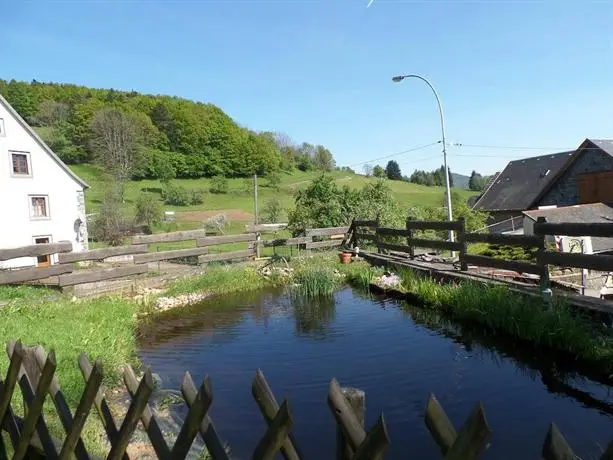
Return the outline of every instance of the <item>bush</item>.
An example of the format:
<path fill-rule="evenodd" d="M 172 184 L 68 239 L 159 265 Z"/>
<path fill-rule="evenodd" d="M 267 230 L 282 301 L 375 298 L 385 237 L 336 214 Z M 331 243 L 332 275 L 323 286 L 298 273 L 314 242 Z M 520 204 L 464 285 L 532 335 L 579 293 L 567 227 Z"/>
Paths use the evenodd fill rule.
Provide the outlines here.
<path fill-rule="evenodd" d="M 280 191 L 281 181 L 281 177 L 279 173 L 275 171 L 269 173 L 266 177 L 267 181 L 266 186 L 276 191 Z"/>
<path fill-rule="evenodd" d="M 190 194 L 184 187 L 173 184 L 169 184 L 162 190 L 162 195 L 165 204 L 179 206 L 187 206 L 190 202 Z"/>
<path fill-rule="evenodd" d="M 242 194 L 249 196 L 253 196 L 254 194 L 254 188 L 253 179 L 244 179 L 242 182 L 241 190 Z"/>
<path fill-rule="evenodd" d="M 199 205 L 204 203 L 204 200 L 205 194 L 204 190 L 199 189 L 195 189 L 191 191 L 191 197 L 190 204 L 195 205 Z"/>
<path fill-rule="evenodd" d="M 212 178 L 211 183 L 210 189 L 209 189 L 211 193 L 220 194 L 224 194 L 228 193 L 229 185 L 228 179 L 223 176 L 219 175 Z"/>
<path fill-rule="evenodd" d="M 150 194 L 140 194 L 135 205 L 136 210 L 135 215 L 135 220 L 137 224 L 143 224 L 149 227 L 160 223 L 163 219 L 163 211 L 160 203 L 156 198 L 156 197 Z"/>
<path fill-rule="evenodd" d="M 100 209 L 98 213 L 94 218 L 89 230 L 90 234 L 94 241 L 103 242 L 113 246 L 120 246 L 123 242 L 123 230 L 126 226 L 126 221 L 121 210 L 121 199 L 118 191 L 113 189 L 106 192 Z"/>
<path fill-rule="evenodd" d="M 265 223 L 279 223 L 283 209 L 280 201 L 276 198 L 272 198 L 265 201 L 263 212 L 263 219 Z"/>

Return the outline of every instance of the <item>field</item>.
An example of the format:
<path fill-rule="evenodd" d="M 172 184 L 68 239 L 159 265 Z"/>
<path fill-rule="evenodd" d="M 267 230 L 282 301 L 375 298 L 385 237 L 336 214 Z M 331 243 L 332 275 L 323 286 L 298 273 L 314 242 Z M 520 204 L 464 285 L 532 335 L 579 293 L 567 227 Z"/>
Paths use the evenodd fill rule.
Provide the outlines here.
<path fill-rule="evenodd" d="M 253 221 L 254 211 L 254 198 L 248 190 L 253 190 L 253 179 L 229 179 L 229 191 L 225 194 L 213 194 L 208 192 L 211 183 L 210 179 L 183 179 L 173 181 L 189 190 L 201 190 L 206 192 L 203 204 L 190 206 L 165 206 L 164 210 L 176 212 L 177 224 L 180 229 L 199 228 L 204 220 L 215 215 L 224 214 L 232 224 L 229 231 L 236 234 L 245 223 Z M 258 205 L 261 214 L 267 200 L 274 197 L 280 201 L 284 210 L 282 220 L 286 220 L 286 211 L 293 207 L 295 191 L 307 187 L 310 181 L 317 176 L 318 172 L 303 172 L 297 171 L 290 174 L 282 173 L 281 180 L 281 189 L 277 191 L 267 186 L 266 179 L 258 179 Z M 390 185 L 403 210 L 415 206 L 441 206 L 443 199 L 444 187 L 429 187 L 398 181 L 391 181 Z M 102 171 L 97 167 L 90 165 L 74 165 L 70 168 L 91 186 L 85 193 L 88 213 L 95 213 L 101 204 L 104 194 L 105 183 Z M 154 193 L 161 199 L 162 184 L 156 180 L 130 181 L 126 186 L 125 209 L 127 215 L 133 214 L 134 203 L 139 195 L 144 192 Z M 358 189 L 376 179 L 341 171 L 336 171 L 332 173 L 339 185 L 346 185 Z M 475 193 L 467 190 L 456 189 L 466 199 Z"/>

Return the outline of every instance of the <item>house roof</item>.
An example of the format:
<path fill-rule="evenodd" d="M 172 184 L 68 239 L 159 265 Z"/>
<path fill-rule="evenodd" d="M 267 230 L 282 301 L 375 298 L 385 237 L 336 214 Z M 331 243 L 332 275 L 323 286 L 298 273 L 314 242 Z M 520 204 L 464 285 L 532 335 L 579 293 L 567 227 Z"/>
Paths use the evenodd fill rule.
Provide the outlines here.
<path fill-rule="evenodd" d="M 585 140 L 590 142 L 603 151 L 607 153 L 612 156 L 613 156 L 613 140 L 607 139 L 587 139 Z M 585 141 L 580 148 L 580 149 L 584 147 L 586 143 Z"/>
<path fill-rule="evenodd" d="M 522 211 L 531 207 L 535 201 L 548 186 L 552 184 L 565 168 L 577 155 L 579 151 L 570 151 L 522 159 L 509 162 L 505 168 L 495 179 L 473 207 L 476 209 L 486 211 Z"/>
<path fill-rule="evenodd" d="M 541 217 L 545 217 L 548 223 L 582 223 L 613 222 L 613 208 L 603 203 L 588 204 L 542 209 L 524 211 L 523 214 L 534 221 Z M 609 251 L 613 250 L 613 238 L 592 237 L 592 251 L 597 252 Z"/>
<path fill-rule="evenodd" d="M 1 94 L 0 97 L 0 102 L 15 119 L 36 141 L 47 154 L 71 177 L 78 183 L 85 188 L 89 188 L 89 185 L 74 173 L 53 151 L 42 139 L 36 132 L 18 113 Z"/>

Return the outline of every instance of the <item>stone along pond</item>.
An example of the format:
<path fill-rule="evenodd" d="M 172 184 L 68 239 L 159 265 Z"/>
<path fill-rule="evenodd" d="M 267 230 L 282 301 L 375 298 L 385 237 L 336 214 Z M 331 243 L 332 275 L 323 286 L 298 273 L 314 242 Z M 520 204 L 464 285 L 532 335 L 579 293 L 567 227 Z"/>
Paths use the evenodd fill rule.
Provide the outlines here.
<path fill-rule="evenodd" d="M 387 458 L 441 458 L 424 422 L 425 404 L 430 393 L 436 395 L 454 425 L 459 428 L 479 399 L 483 402 L 492 433 L 491 445 L 483 457 L 491 459 L 538 458 L 550 423 L 555 422 L 577 454 L 584 458 L 597 458 L 613 438 L 613 398 L 608 387 L 575 373 L 562 362 L 535 350 L 520 350 L 515 345 L 443 321 L 431 313 L 393 300 L 361 294 L 346 287 L 328 299 L 306 300 L 279 290 L 242 294 L 209 301 L 160 317 L 140 328 L 139 347 L 140 359 L 162 378 L 162 388 L 179 389 L 184 372 L 188 369 L 197 383 L 207 374 L 211 377 L 214 399 L 211 415 L 220 437 L 231 446 L 233 459 L 249 459 L 266 426 L 251 394 L 251 382 L 257 368 L 262 369 L 279 403 L 286 395 L 290 402 L 295 421 L 293 432 L 305 458 L 335 458 L 335 424 L 327 404 L 327 390 L 330 379 L 335 376 L 342 386 L 357 387 L 366 391 L 366 426 L 372 426 L 382 411 L 385 416 L 391 443 Z M 176 415 L 181 418 L 186 413 L 178 410 Z"/>

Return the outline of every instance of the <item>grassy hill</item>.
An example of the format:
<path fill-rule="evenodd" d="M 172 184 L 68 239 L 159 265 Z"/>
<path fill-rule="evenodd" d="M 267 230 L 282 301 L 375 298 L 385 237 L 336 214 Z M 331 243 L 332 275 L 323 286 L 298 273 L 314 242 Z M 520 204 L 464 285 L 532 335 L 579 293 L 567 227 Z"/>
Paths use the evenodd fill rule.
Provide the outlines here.
<path fill-rule="evenodd" d="M 180 228 L 198 228 L 203 220 L 214 215 L 224 213 L 237 228 L 247 222 L 253 221 L 254 197 L 247 192 L 247 188 L 253 188 L 252 179 L 229 179 L 229 190 L 227 194 L 213 194 L 208 192 L 211 183 L 210 179 L 200 178 L 198 179 L 183 179 L 172 181 L 190 190 L 199 189 L 207 192 L 203 204 L 190 206 L 172 206 L 164 205 L 165 210 L 176 212 L 177 221 Z M 282 173 L 281 188 L 279 192 L 267 187 L 265 179 L 258 179 L 258 205 L 261 212 L 267 200 L 273 197 L 279 199 L 285 210 L 293 208 L 295 191 L 307 187 L 311 180 L 319 174 L 318 172 L 306 172 L 296 171 L 290 174 Z M 441 205 L 444 194 L 444 187 L 429 187 L 398 181 L 391 181 L 390 185 L 396 198 L 404 210 L 412 206 Z M 90 189 L 85 192 L 88 213 L 96 212 L 103 199 L 105 185 L 102 171 L 97 166 L 87 165 L 72 165 L 71 169 L 90 185 Z M 128 215 L 133 214 L 135 202 L 140 193 L 153 193 L 160 197 L 162 185 L 158 180 L 129 181 L 126 187 L 125 211 Z M 336 171 L 332 173 L 339 185 L 348 185 L 353 188 L 361 188 L 368 182 L 376 179 L 341 171 Z M 466 190 L 456 189 L 466 199 L 475 193 Z"/>

